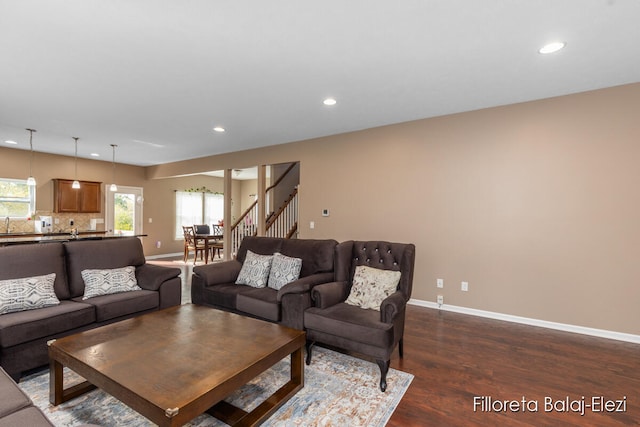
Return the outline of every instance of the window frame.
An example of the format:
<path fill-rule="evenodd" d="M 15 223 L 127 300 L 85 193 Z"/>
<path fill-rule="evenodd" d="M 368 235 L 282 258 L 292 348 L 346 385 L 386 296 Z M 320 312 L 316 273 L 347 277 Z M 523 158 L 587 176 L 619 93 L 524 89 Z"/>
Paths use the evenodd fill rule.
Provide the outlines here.
<path fill-rule="evenodd" d="M 32 186 L 28 185 L 26 179 L 0 178 L 0 181 L 22 185 L 26 185 L 29 192 L 29 196 L 24 198 L 18 197 L 9 197 L 0 193 L 0 203 L 5 202 L 12 202 L 23 203 L 28 204 L 28 208 L 26 216 L 16 216 L 6 215 L 2 217 L 9 217 L 10 219 L 25 220 L 31 219 L 35 213 L 36 209 L 36 186 Z"/>
<path fill-rule="evenodd" d="M 207 212 L 208 201 L 212 196 L 219 199 L 222 203 L 222 207 L 221 212 L 224 213 L 224 194 L 220 193 L 199 191 L 188 191 L 176 190 L 174 219 L 175 221 L 175 240 L 183 240 L 184 236 L 182 226 L 184 225 L 205 224 L 213 225 L 213 221 L 209 224 L 208 220 L 214 220 L 216 212 Z M 181 219 L 187 217 L 183 212 L 182 206 L 185 206 L 185 201 L 180 200 L 181 197 L 188 197 L 199 200 L 194 208 L 200 212 L 191 212 L 190 219 L 187 224 Z"/>

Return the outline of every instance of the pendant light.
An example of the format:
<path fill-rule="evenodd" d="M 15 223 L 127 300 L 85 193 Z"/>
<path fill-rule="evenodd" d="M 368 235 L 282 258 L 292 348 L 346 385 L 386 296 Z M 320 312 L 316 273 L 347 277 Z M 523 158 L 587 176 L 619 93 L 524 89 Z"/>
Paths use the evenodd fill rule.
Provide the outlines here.
<path fill-rule="evenodd" d="M 113 153 L 112 159 L 113 179 L 112 183 L 110 187 L 110 191 L 114 192 L 118 190 L 117 186 L 115 183 L 115 148 L 118 146 L 115 144 L 111 144 Z"/>
<path fill-rule="evenodd" d="M 75 177 L 71 187 L 74 189 L 80 189 L 80 183 L 77 179 L 77 155 L 78 149 L 77 151 L 78 145 L 78 137 L 72 137 L 75 141 Z"/>
<path fill-rule="evenodd" d="M 36 130 L 27 128 L 26 130 L 30 132 L 30 155 L 29 172 L 29 176 L 27 180 L 27 185 L 30 186 L 34 186 L 36 185 L 36 181 L 32 173 L 33 156 L 34 154 L 33 149 L 32 138 L 33 132 L 36 132 Z"/>

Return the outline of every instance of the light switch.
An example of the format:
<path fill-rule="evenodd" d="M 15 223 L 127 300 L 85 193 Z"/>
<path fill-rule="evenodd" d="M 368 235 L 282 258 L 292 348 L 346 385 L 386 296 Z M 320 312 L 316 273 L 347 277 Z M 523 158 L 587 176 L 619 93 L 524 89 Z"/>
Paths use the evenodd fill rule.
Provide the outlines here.
<path fill-rule="evenodd" d="M 314 221 L 310 221 L 310 225 L 309 223 L 310 229 L 314 229 L 315 227 L 315 223 Z"/>

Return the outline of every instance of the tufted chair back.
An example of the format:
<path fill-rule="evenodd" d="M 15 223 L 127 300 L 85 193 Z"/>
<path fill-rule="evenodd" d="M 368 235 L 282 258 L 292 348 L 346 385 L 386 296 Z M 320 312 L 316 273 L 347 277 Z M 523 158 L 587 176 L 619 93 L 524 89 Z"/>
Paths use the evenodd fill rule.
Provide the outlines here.
<path fill-rule="evenodd" d="M 335 276 L 335 281 L 348 281 L 350 290 L 356 267 L 362 265 L 385 270 L 401 271 L 401 276 L 398 287 L 407 302 L 411 296 L 413 279 L 413 269 L 415 258 L 415 245 L 382 241 L 347 241 L 336 245 Z"/>

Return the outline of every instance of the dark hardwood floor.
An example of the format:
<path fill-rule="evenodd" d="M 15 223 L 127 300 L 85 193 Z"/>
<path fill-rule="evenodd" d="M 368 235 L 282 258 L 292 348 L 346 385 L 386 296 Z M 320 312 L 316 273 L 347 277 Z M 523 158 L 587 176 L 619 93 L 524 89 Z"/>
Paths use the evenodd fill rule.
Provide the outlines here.
<path fill-rule="evenodd" d="M 640 345 L 581 335 L 409 305 L 405 329 L 404 359 L 400 359 L 396 350 L 390 367 L 414 374 L 415 378 L 387 425 L 394 426 L 585 426 L 640 425 Z M 504 400 L 514 401 L 505 407 Z M 611 404 L 611 413 L 605 409 Z"/>
<path fill-rule="evenodd" d="M 640 425 L 640 345 L 472 316 L 409 305 L 405 329 L 404 359 L 400 359 L 396 349 L 390 367 L 414 374 L 412 383 L 386 426 L 619 426 Z M 181 267 L 183 280 L 183 303 L 189 302 L 192 263 L 178 264 L 162 259 L 153 263 Z M 601 395 L 605 401 L 623 401 L 625 412 L 595 412 L 589 405 Z M 518 402 L 518 412 L 499 408 L 505 400 Z M 555 407 L 550 412 L 545 405 L 547 397 Z M 584 415 L 579 414 L 584 401 Z"/>

